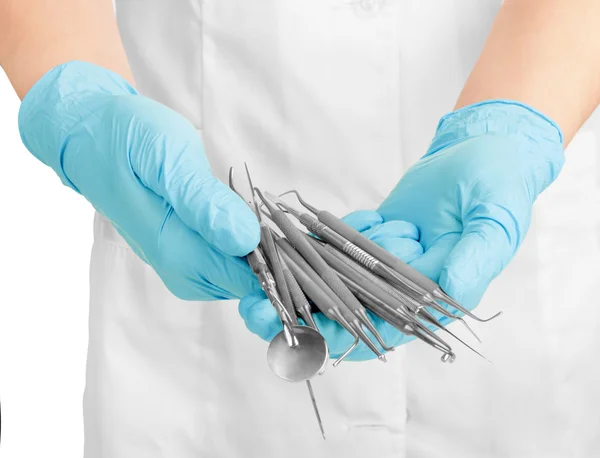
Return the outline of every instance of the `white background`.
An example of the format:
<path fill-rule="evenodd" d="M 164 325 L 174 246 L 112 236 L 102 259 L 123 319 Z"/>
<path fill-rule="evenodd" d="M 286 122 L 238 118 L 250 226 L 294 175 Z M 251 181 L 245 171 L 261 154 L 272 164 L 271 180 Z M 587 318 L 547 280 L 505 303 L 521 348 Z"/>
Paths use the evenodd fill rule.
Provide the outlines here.
<path fill-rule="evenodd" d="M 0 68 L 0 397 L 2 408 L 2 442 L 0 452 L 2 458 L 26 458 L 56 456 L 63 458 L 80 457 L 83 453 L 82 395 L 84 387 L 87 334 L 88 263 L 91 248 L 93 211 L 84 199 L 63 185 L 51 169 L 38 162 L 22 145 L 18 134 L 17 117 L 20 102 Z"/>

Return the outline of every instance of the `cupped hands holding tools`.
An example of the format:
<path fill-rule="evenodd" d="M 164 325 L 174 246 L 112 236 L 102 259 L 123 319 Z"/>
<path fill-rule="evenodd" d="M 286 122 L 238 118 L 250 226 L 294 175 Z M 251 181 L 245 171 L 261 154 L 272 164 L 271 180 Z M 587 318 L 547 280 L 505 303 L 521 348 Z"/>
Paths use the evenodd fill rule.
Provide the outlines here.
<path fill-rule="evenodd" d="M 546 117 L 526 106 L 505 101 L 489 101 L 460 109 L 442 118 L 435 136 L 425 156 L 406 172 L 396 187 L 375 212 L 361 211 L 348 215 L 344 220 L 375 242 L 440 285 L 441 289 L 468 311 L 476 307 L 488 286 L 514 256 L 529 227 L 533 204 L 539 194 L 555 180 L 562 167 L 564 159 L 562 136 L 558 127 Z M 245 297 L 240 303 L 240 312 L 250 330 L 268 341 L 281 329 L 276 314 L 260 292 Z M 333 358 L 340 355 L 352 344 L 353 337 L 335 323 L 320 315 L 315 320 L 326 337 Z M 389 345 L 397 346 L 412 339 L 377 317 L 373 317 L 379 332 Z M 361 344 L 347 359 L 353 360 L 373 359 L 377 355 Z M 438 312 L 435 316 L 443 322 L 444 318 Z"/>

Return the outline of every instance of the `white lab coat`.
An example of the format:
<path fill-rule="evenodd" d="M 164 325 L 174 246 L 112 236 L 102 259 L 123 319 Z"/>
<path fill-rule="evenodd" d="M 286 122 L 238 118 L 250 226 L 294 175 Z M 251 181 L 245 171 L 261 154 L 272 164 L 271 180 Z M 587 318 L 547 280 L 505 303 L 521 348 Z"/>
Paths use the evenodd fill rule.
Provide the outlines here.
<path fill-rule="evenodd" d="M 482 316 L 504 309 L 504 317 L 476 328 L 485 341 L 484 351 L 494 364 L 487 364 L 456 344 L 458 359 L 452 366 L 441 363 L 436 352 L 415 341 L 390 356 L 390 362 L 344 363 L 313 382 L 329 439 L 321 440 L 304 384 L 290 384 L 276 378 L 266 365 L 266 344 L 246 330 L 235 302 L 185 303 L 170 294 L 150 267 L 143 265 L 104 218 L 97 215 L 91 269 L 90 339 L 85 404 L 85 458 L 277 458 L 374 457 L 381 458 L 594 457 L 600 447 L 600 372 L 595 358 L 600 345 L 598 295 L 600 260 L 598 135 L 593 123 L 575 138 L 561 178 L 537 203 L 531 230 L 515 260 L 490 288 L 477 311 Z M 358 209 L 377 207 L 405 170 L 425 152 L 440 116 L 450 111 L 479 53 L 500 0 L 117 0 L 117 18 L 139 90 L 189 117 L 202 134 L 214 173 L 223 180 L 230 165 L 250 164 L 256 183 L 276 192 L 298 187 L 310 201 L 339 215 Z"/>

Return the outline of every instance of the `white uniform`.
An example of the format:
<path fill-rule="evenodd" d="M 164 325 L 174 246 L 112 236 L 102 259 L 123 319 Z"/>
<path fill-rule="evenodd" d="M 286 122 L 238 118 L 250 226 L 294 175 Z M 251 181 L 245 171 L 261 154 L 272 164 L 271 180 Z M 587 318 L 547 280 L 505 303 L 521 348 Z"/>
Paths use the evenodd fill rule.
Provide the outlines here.
<path fill-rule="evenodd" d="M 485 316 L 502 309 L 506 314 L 495 322 L 475 326 L 487 345 L 482 349 L 495 364 L 489 365 L 456 344 L 458 359 L 454 365 L 443 365 L 436 352 L 416 342 L 394 353 L 386 365 L 376 362 L 343 364 L 313 382 L 329 439 L 321 440 L 304 384 L 291 384 L 278 380 L 266 366 L 266 344 L 246 330 L 235 302 L 193 303 L 176 300 L 164 287 L 156 274 L 136 257 L 105 219 L 97 215 L 91 271 L 90 341 L 85 406 L 86 458 L 209 458 L 220 457 L 275 458 L 374 457 L 380 458 L 593 457 L 600 447 L 600 372 L 594 361 L 600 345 L 598 296 L 593 297 L 600 283 L 598 138 L 593 128 L 584 129 L 575 140 L 561 178 L 537 203 L 531 231 L 515 260 L 489 290 L 477 312 Z M 224 180 L 229 166 L 249 162 L 256 182 L 276 192 L 298 187 L 310 201 L 339 215 L 358 209 L 377 207 L 405 170 L 425 152 L 440 116 L 450 111 L 481 49 L 500 2 L 496 0 L 117 0 L 118 20 L 139 90 L 189 117 L 202 134 L 214 173 Z"/>

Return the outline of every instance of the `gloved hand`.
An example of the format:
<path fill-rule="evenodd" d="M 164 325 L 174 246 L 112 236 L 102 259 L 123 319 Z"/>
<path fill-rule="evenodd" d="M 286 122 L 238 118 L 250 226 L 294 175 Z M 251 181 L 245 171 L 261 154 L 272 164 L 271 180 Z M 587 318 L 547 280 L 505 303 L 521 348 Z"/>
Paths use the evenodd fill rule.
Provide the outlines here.
<path fill-rule="evenodd" d="M 422 248 L 418 241 L 418 231 L 414 225 L 400 221 L 383 222 L 382 218 L 376 211 L 359 211 L 344 217 L 344 221 L 384 248 L 408 263 L 420 256 L 423 252 Z M 261 291 L 249 295 L 240 300 L 239 311 L 249 330 L 267 341 L 272 340 L 275 335 L 282 330 L 280 321 L 272 305 Z M 355 339 L 335 321 L 330 320 L 320 313 L 313 314 L 320 331 L 324 335 L 330 350 L 331 358 L 339 358 L 350 346 Z M 397 346 L 413 339 L 404 335 L 393 327 L 376 316 L 368 312 L 377 329 L 388 346 Z M 350 361 L 373 360 L 377 356 L 361 341 L 359 346 L 346 358 Z"/>
<path fill-rule="evenodd" d="M 120 76 L 103 68 L 84 62 L 71 62 L 54 68 L 38 81 L 24 98 L 19 115 L 19 127 L 24 144 L 37 158 L 54 169 L 64 183 L 83 195 L 99 212 L 108 218 L 135 252 L 156 271 L 168 288 L 178 297 L 189 300 L 226 299 L 243 296 L 260 288 L 245 259 L 240 258 L 256 247 L 259 240 L 259 227 L 255 216 L 244 202 L 225 185 L 212 176 L 200 137 L 192 124 L 175 112 L 156 102 L 141 96 Z"/>
<path fill-rule="evenodd" d="M 385 222 L 397 220 L 410 221 L 420 230 L 420 242 L 426 252 L 410 264 L 436 282 L 452 297 L 467 308 L 472 309 L 477 305 L 489 284 L 501 271 L 513 257 L 528 230 L 532 213 L 532 206 L 538 195 L 555 180 L 563 165 L 564 156 L 561 132 L 557 125 L 543 115 L 524 105 L 508 101 L 488 101 L 463 108 L 442 117 L 434 138 L 425 156 L 410 168 L 378 210 Z"/>
<path fill-rule="evenodd" d="M 539 194 L 555 180 L 564 162 L 562 135 L 557 125 L 543 115 L 524 105 L 508 101 L 489 101 L 466 107 L 449 114 L 440 121 L 436 134 L 425 156 L 404 175 L 396 187 L 376 212 L 357 212 L 348 216 L 346 221 L 385 248 L 441 285 L 445 291 L 469 309 L 475 308 L 492 279 L 496 277 L 514 255 L 529 227 L 533 203 Z M 250 330 L 269 341 L 281 328 L 272 308 L 261 294 L 245 297 L 240 304 L 240 312 Z M 334 358 L 352 343 L 352 338 L 335 323 L 317 315 Z M 390 345 L 399 345 L 411 340 L 376 318 L 378 329 Z M 362 345 L 348 360 L 372 359 L 374 355 Z"/>

